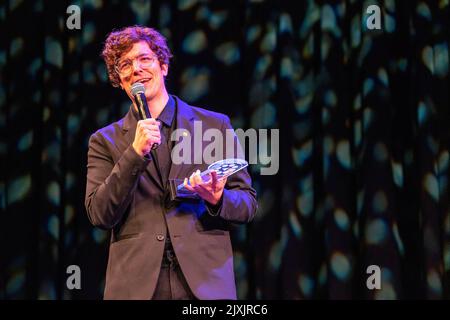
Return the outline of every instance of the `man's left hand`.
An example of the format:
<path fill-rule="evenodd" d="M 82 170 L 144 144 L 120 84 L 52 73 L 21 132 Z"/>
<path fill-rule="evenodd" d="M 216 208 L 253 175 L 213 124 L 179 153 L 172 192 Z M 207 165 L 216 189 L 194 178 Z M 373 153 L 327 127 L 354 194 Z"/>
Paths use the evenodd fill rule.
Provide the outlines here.
<path fill-rule="evenodd" d="M 195 192 L 203 199 L 212 205 L 216 205 L 218 203 L 222 196 L 225 184 L 226 184 L 227 178 L 218 179 L 217 172 L 213 170 L 209 173 L 210 179 L 204 182 L 200 174 L 200 170 L 196 170 L 198 171 L 193 172 L 189 179 L 185 177 L 184 184 L 185 188 L 193 192 Z"/>

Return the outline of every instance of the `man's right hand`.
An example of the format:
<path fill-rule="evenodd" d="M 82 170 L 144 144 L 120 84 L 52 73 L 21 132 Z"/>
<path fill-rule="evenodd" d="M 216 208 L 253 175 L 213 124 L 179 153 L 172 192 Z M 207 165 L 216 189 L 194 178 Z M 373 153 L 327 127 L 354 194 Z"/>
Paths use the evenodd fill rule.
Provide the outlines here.
<path fill-rule="evenodd" d="M 148 119 L 138 121 L 136 129 L 135 137 L 132 145 L 134 149 L 140 156 L 144 156 L 148 154 L 151 150 L 153 144 L 156 143 L 161 144 L 161 138 L 159 124 L 153 117 Z"/>

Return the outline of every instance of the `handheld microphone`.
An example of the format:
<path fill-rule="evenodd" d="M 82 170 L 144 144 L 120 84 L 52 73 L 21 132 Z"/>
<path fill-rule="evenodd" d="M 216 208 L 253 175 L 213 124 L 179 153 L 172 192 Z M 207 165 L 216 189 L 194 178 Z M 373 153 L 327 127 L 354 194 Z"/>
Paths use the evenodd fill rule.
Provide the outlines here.
<path fill-rule="evenodd" d="M 135 82 L 131 87 L 131 92 L 134 98 L 136 105 L 137 105 L 139 114 L 141 119 L 146 119 L 151 118 L 151 114 L 150 114 L 145 95 L 145 88 L 143 84 L 139 82 Z M 152 149 L 156 149 L 159 145 L 157 142 L 152 145 Z"/>

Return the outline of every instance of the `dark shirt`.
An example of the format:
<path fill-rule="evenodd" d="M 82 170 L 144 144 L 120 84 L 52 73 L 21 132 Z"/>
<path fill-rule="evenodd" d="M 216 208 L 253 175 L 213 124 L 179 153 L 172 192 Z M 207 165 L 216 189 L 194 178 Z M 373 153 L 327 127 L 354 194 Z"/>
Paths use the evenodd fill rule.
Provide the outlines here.
<path fill-rule="evenodd" d="M 162 183 L 162 184 L 166 190 L 168 184 L 170 168 L 172 164 L 171 158 L 172 142 L 170 138 L 172 132 L 175 128 L 175 122 L 176 105 L 175 101 L 172 96 L 169 95 L 169 99 L 166 105 L 160 114 L 157 119 L 160 123 L 161 145 L 155 150 L 156 160 L 154 159 L 156 162 Z"/>
<path fill-rule="evenodd" d="M 170 140 L 170 136 L 175 126 L 175 116 L 176 108 L 175 101 L 169 94 L 169 99 L 159 116 L 156 118 L 160 123 L 161 143 L 153 154 L 155 163 L 157 167 L 160 178 L 165 189 L 165 197 L 168 197 L 168 192 L 167 188 L 168 184 L 170 168 L 172 163 L 170 153 L 171 155 L 172 144 Z M 168 230 L 167 231 L 166 242 L 165 246 L 166 250 L 173 251 Z M 165 254 L 163 258 L 167 258 Z"/>

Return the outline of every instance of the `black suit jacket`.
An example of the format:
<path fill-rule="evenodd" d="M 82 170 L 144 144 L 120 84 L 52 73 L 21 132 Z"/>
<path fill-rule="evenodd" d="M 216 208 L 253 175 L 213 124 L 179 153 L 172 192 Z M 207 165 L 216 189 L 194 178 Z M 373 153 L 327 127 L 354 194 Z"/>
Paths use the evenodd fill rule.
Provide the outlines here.
<path fill-rule="evenodd" d="M 104 295 L 104 299 L 151 299 L 157 283 L 166 235 L 170 237 L 182 271 L 194 295 L 200 299 L 236 299 L 236 292 L 233 265 L 233 256 L 229 232 L 229 228 L 232 223 L 245 223 L 252 220 L 257 210 L 256 193 L 251 186 L 251 180 L 247 170 L 242 170 L 228 178 L 223 195 L 222 204 L 217 216 L 213 216 L 203 200 L 176 202 L 168 200 L 167 193 L 158 177 L 154 162 L 138 155 L 131 145 L 134 139 L 137 120 L 131 109 L 123 119 L 97 131 L 89 140 L 87 181 L 85 203 L 89 219 L 93 225 L 106 229 L 112 229 Z M 194 132 L 194 121 L 202 121 L 202 131 L 212 128 L 220 129 L 225 135 L 225 129 L 232 129 L 229 118 L 224 115 L 188 105 L 175 96 L 177 104 L 176 122 L 178 129 L 187 130 L 192 136 Z M 200 164 L 175 164 L 171 166 L 169 178 L 184 179 L 197 169 L 206 170 L 208 163 Z M 202 142 L 204 148 L 209 142 Z M 224 150 L 228 147 L 224 144 Z"/>

